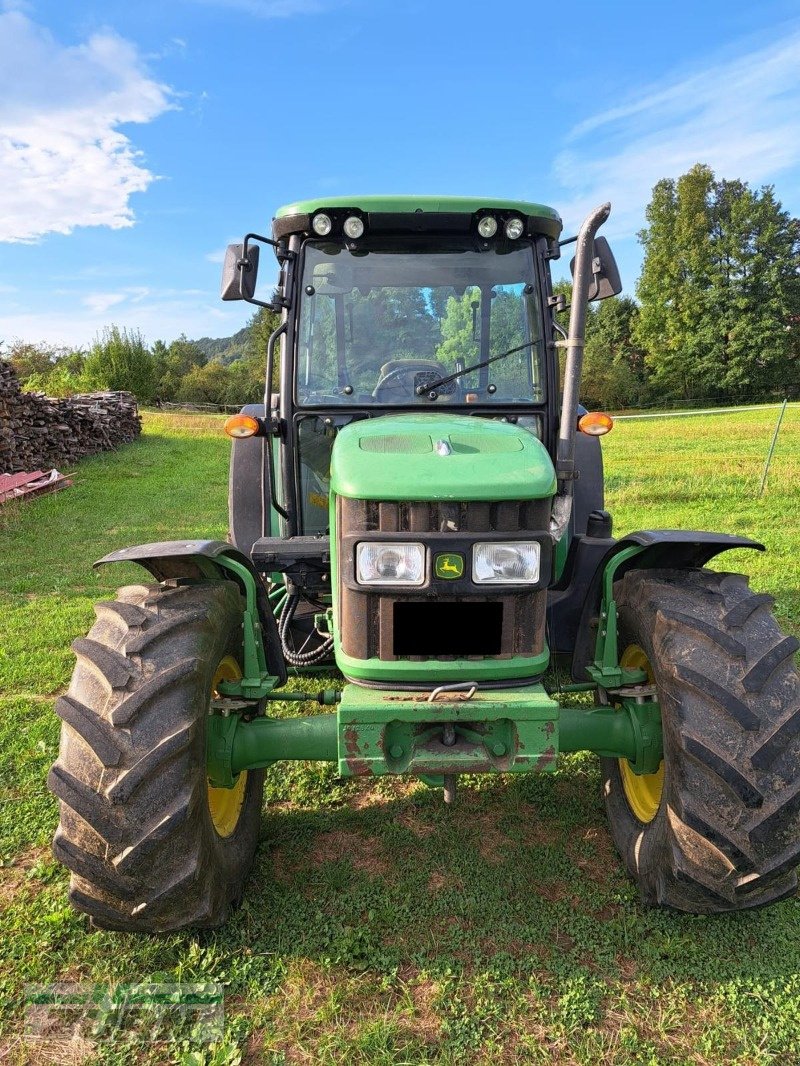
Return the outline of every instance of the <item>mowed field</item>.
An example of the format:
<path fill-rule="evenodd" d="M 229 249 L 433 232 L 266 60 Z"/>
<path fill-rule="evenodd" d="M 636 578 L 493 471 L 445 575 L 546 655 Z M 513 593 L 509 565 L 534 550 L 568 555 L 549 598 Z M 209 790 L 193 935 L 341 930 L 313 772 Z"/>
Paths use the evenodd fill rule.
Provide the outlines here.
<path fill-rule="evenodd" d="M 93 604 L 143 572 L 91 568 L 92 561 L 114 548 L 138 542 L 196 536 L 225 537 L 228 450 L 218 417 L 147 414 L 140 443 L 80 464 L 74 488 L 0 513 L 0 1061 L 7 1062 L 293 1063 L 631 1063 L 788 1064 L 800 1061 L 800 900 L 788 900 L 766 911 L 707 919 L 643 908 L 612 847 L 603 816 L 596 759 L 579 756 L 563 758 L 555 775 L 469 779 L 453 809 L 445 809 L 440 794 L 414 782 L 341 783 L 329 767 L 299 764 L 269 769 L 261 842 L 243 905 L 222 931 L 151 938 L 94 931 L 66 904 L 67 875 L 49 854 L 58 811 L 44 784 L 59 743 L 53 700 L 68 685 L 73 659 L 68 646 L 93 623 Z M 758 481 L 777 412 L 620 422 L 605 444 L 608 496 L 617 534 L 643 527 L 686 527 L 748 534 L 766 543 L 768 553 L 730 553 L 723 566 L 750 572 L 755 589 L 772 593 L 783 629 L 800 635 L 800 409 L 788 409 L 765 495 L 757 499 Z M 225 987 L 226 1037 L 211 1050 L 187 1041 L 159 1047 L 132 1033 L 78 1045 L 24 1043 L 22 1029 L 25 982 L 88 981 L 109 985 L 146 980 L 221 982 Z"/>

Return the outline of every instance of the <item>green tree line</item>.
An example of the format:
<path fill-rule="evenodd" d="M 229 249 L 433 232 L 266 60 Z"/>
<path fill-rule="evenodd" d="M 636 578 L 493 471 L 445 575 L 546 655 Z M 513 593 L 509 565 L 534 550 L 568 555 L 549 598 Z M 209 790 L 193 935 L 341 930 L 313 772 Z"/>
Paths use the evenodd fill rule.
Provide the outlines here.
<path fill-rule="evenodd" d="M 279 320 L 276 314 L 260 308 L 245 328 L 232 338 L 236 345 L 220 347 L 216 353 L 209 356 L 207 343 L 180 337 L 169 344 L 159 340 L 149 348 L 139 331 L 108 326 L 87 351 L 17 341 L 0 353 L 12 363 L 24 388 L 60 397 L 82 392 L 125 390 L 134 393 L 142 404 L 169 402 L 226 405 L 237 405 L 258 400 L 263 395 L 266 342 Z"/>
<path fill-rule="evenodd" d="M 582 400 L 589 407 L 619 408 L 704 402 L 737 403 L 800 395 L 800 222 L 784 210 L 771 185 L 752 190 L 745 181 L 717 179 L 710 167 L 699 164 L 677 179 L 664 179 L 655 184 L 639 239 L 645 254 L 634 297 L 623 296 L 590 306 L 588 313 Z M 60 396 L 83 391 L 125 389 L 134 392 L 142 403 L 165 402 L 236 404 L 256 401 L 263 395 L 266 341 L 278 322 L 276 314 L 260 308 L 243 330 L 227 340 L 179 338 L 168 345 L 158 340 L 149 348 L 139 332 L 109 326 L 87 351 L 16 342 L 0 352 L 14 364 L 25 388 Z M 403 356 L 403 337 L 430 327 L 428 308 L 404 305 L 381 310 L 387 327 L 382 337 L 370 337 L 365 324 L 357 332 L 360 347 L 386 346 L 385 358 Z M 471 296 L 466 294 L 438 308 L 443 349 L 472 337 Z M 353 350 L 351 357 L 369 362 L 377 352 Z M 569 284 L 561 281 L 555 288 L 569 300 Z"/>
<path fill-rule="evenodd" d="M 677 180 L 663 179 L 656 184 L 646 212 L 647 225 L 638 234 L 645 255 L 634 299 L 622 297 L 594 305 L 589 312 L 582 395 L 585 404 L 612 408 L 714 401 L 738 403 L 800 395 L 800 222 L 783 209 L 770 185 L 757 190 L 738 180 L 717 180 L 711 168 L 698 164 Z"/>

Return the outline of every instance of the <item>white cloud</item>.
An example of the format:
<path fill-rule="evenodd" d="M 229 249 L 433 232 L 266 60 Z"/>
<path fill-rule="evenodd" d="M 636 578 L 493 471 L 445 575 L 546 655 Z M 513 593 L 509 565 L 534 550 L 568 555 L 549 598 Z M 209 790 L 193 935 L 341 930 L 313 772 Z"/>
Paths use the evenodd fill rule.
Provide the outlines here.
<path fill-rule="evenodd" d="M 19 10 L 0 11 L 0 173 L 0 241 L 33 242 L 48 233 L 68 234 L 77 226 L 104 225 L 115 229 L 133 225 L 134 217 L 129 201 L 132 194 L 144 191 L 155 178 L 130 140 L 118 130 L 122 123 L 148 123 L 173 106 L 171 90 L 150 78 L 134 46 L 111 32 L 97 33 L 78 46 L 64 46 Z"/>
<path fill-rule="evenodd" d="M 112 307 L 118 305 L 126 300 L 126 294 L 122 293 L 94 293 L 83 297 L 82 302 L 91 312 L 99 316 L 103 314 Z"/>
<path fill-rule="evenodd" d="M 778 43 L 705 64 L 699 71 L 673 77 L 646 88 L 626 102 L 585 119 L 568 134 L 565 149 L 555 158 L 555 177 L 571 196 L 571 201 L 561 206 L 569 227 L 575 227 L 592 207 L 610 198 L 615 208 L 607 230 L 627 238 L 644 224 L 644 210 L 654 184 L 663 177 L 677 177 L 697 162 L 708 163 L 720 177 L 739 178 L 755 184 L 770 182 L 800 163 L 800 30 L 795 25 Z"/>

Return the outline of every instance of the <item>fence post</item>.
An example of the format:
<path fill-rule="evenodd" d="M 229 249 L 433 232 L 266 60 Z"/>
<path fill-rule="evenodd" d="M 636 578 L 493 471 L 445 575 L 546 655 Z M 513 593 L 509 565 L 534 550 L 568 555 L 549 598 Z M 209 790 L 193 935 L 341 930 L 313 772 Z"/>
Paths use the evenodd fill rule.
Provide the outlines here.
<path fill-rule="evenodd" d="M 762 474 L 758 495 L 759 499 L 763 494 L 770 465 L 775 448 L 779 432 L 788 402 L 788 398 L 785 398 L 781 407 Z"/>

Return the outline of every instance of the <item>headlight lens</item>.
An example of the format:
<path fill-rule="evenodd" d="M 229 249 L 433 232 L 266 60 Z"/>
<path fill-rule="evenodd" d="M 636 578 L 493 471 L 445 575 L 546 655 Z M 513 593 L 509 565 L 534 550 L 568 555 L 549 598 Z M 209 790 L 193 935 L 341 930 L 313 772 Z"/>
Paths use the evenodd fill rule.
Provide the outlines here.
<path fill-rule="evenodd" d="M 364 234 L 364 223 L 362 219 L 356 216 L 348 216 L 345 221 L 343 227 L 345 234 L 352 239 L 358 239 Z"/>
<path fill-rule="evenodd" d="M 473 547 L 473 581 L 477 583 L 512 584 L 538 582 L 540 569 L 540 544 L 534 540 L 521 542 L 479 543 Z"/>
<path fill-rule="evenodd" d="M 511 217 L 505 224 L 504 230 L 507 237 L 512 240 L 515 240 L 522 236 L 524 229 L 524 223 L 519 217 Z"/>
<path fill-rule="evenodd" d="M 332 220 L 327 214 L 319 213 L 312 218 L 312 227 L 315 233 L 320 236 L 326 236 L 332 231 Z"/>
<path fill-rule="evenodd" d="M 483 216 L 478 223 L 478 231 L 481 237 L 487 239 L 493 237 L 497 231 L 497 220 L 492 216 Z"/>
<path fill-rule="evenodd" d="M 421 586 L 425 580 L 425 557 L 423 544 L 418 543 L 363 542 L 358 544 L 356 556 L 357 566 L 357 579 L 360 584 L 377 585 L 404 585 Z"/>

